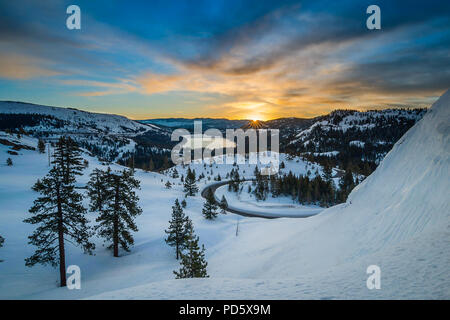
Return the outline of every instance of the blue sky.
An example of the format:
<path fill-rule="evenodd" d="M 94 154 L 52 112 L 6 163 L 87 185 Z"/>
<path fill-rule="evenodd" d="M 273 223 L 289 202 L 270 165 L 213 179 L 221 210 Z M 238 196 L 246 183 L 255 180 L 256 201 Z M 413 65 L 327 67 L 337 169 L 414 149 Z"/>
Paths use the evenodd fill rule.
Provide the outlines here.
<path fill-rule="evenodd" d="M 394 106 L 409 107 L 428 106 L 450 86 L 450 1 L 235 1 L 231 0 L 179 1 L 31 1 L 19 0 L 0 2 L 0 100 L 16 100 L 51 105 L 76 107 L 84 110 L 122 114 L 137 119 L 161 117 L 215 117 L 268 119 L 287 116 L 310 117 L 326 113 L 337 108 L 385 108 Z M 367 30 L 366 25 L 366 7 L 375 3 L 381 8 L 381 30 Z M 67 18 L 66 9 L 71 3 L 81 7 L 81 30 L 68 30 L 65 23 Z"/>

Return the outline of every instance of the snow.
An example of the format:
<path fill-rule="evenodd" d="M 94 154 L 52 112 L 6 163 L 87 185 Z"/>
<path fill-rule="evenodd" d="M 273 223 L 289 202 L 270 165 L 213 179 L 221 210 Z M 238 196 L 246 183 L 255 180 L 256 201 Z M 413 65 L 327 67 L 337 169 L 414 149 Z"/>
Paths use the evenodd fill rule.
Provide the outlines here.
<path fill-rule="evenodd" d="M 136 133 L 136 132 L 140 131 L 144 132 L 150 130 L 159 130 L 159 127 L 149 124 L 144 124 L 130 120 L 123 116 L 108 114 L 95 113 L 83 111 L 72 108 L 65 108 L 46 106 L 20 102 L 0 101 L 0 113 L 19 114 L 32 114 L 49 115 L 61 120 L 66 121 L 73 125 L 73 132 L 81 133 L 79 125 L 89 127 L 89 132 L 94 132 L 93 128 L 99 129 L 107 133 L 122 134 Z M 66 125 L 62 130 L 71 130 Z"/>
<path fill-rule="evenodd" d="M 363 131 L 376 127 L 376 121 L 379 120 L 393 118 L 398 121 L 403 120 L 411 120 L 420 119 L 424 112 L 423 110 L 399 109 L 387 109 L 383 110 L 372 110 L 361 112 L 363 111 L 350 110 L 352 111 L 344 110 L 337 110 L 333 112 L 324 119 L 315 122 L 307 128 L 302 130 L 295 135 L 296 138 L 289 142 L 289 144 L 303 143 L 305 146 L 309 143 L 313 143 L 311 140 L 311 135 L 314 129 L 319 128 L 326 132 L 332 130 L 341 130 L 345 132 L 349 129 L 356 129 Z M 342 117 L 336 124 L 334 121 L 336 116 Z"/>
<path fill-rule="evenodd" d="M 22 222 L 36 195 L 29 187 L 47 172 L 47 155 L 29 150 L 20 150 L 18 156 L 10 156 L 6 152 L 10 148 L 0 144 L 0 234 L 6 239 L 0 253 L 0 299 L 266 299 L 450 299 L 450 204 L 450 169 L 450 90 L 433 105 L 422 119 L 401 138 L 373 173 L 354 189 L 346 203 L 327 209 L 312 217 L 300 219 L 287 218 L 271 219 L 241 217 L 233 214 L 221 215 L 214 221 L 207 221 L 200 215 L 204 200 L 200 196 L 188 197 L 186 212 L 191 218 L 201 243 L 205 244 L 210 278 L 175 280 L 171 270 L 179 269 L 173 249 L 163 243 L 174 200 L 183 197 L 182 186 L 178 180 L 162 174 L 136 171 L 143 188 L 139 191 L 143 213 L 137 220 L 140 231 L 135 234 L 135 245 L 130 252 L 116 259 L 103 247 L 101 239 L 94 239 L 97 245 L 96 256 L 88 256 L 68 245 L 67 263 L 80 265 L 82 272 L 82 290 L 71 290 L 57 287 L 57 269 L 41 266 L 30 268 L 24 267 L 24 258 L 30 255 L 34 248 L 28 245 L 26 238 L 35 228 Z M 366 286 L 366 270 L 369 265 L 378 265 L 381 269 L 381 290 L 369 290 Z M 280 155 L 288 170 L 299 172 L 315 171 L 314 165 L 298 159 L 288 160 L 285 155 Z M 230 165 L 212 165 L 190 164 L 196 171 L 223 175 L 231 169 Z M 84 184 L 91 169 L 101 166 L 97 160 L 86 155 L 90 165 L 80 182 Z M 240 165 L 240 171 L 250 176 L 253 171 L 251 165 Z M 175 184 L 172 190 L 164 189 L 164 183 L 169 180 Z M 13 167 L 6 167 L 6 157 L 11 157 L 14 163 Z M 178 166 L 177 170 L 184 175 L 187 167 Z M 200 187 L 213 182 L 204 180 L 199 183 Z M 28 142 L 34 145 L 38 142 L 27 137 Z M 91 221 L 95 219 L 95 214 L 88 214 Z"/>
<path fill-rule="evenodd" d="M 313 155 L 318 156 L 335 156 L 339 154 L 339 151 L 331 151 L 327 152 L 317 152 L 313 153 Z"/>
<path fill-rule="evenodd" d="M 254 172 L 256 165 L 261 170 L 265 165 L 258 162 L 257 164 L 249 163 L 248 159 L 243 163 L 238 163 L 234 166 L 226 161 L 225 156 L 216 156 L 218 157 L 208 158 L 204 160 L 194 161 L 188 165 L 178 165 L 174 167 L 180 175 L 186 176 L 188 168 L 195 170 L 197 178 L 202 174 L 206 176 L 206 179 L 203 179 L 197 183 L 201 187 L 212 183 L 215 176 L 220 175 L 222 180 L 226 177 L 227 173 L 230 173 L 232 169 L 238 170 L 241 178 L 246 179 L 250 179 L 254 178 Z M 278 170 L 279 175 L 287 174 L 291 172 L 296 175 L 306 175 L 312 178 L 316 176 L 316 174 L 323 175 L 322 167 L 318 164 L 307 161 L 300 157 L 291 157 L 283 153 L 279 153 L 279 164 L 284 163 L 285 167 Z M 171 168 L 165 172 L 169 176 L 174 169 Z"/>
<path fill-rule="evenodd" d="M 349 144 L 351 146 L 355 146 L 360 148 L 364 148 L 365 144 L 366 143 L 358 140 L 353 140 L 355 141 L 350 141 Z"/>
<path fill-rule="evenodd" d="M 241 184 L 243 185 L 242 192 L 238 193 L 228 191 L 228 187 L 227 185 L 219 187 L 215 192 L 215 197 L 218 202 L 225 196 L 229 208 L 245 212 L 250 214 L 254 214 L 271 217 L 308 217 L 319 213 L 324 209 L 314 205 L 301 205 L 294 201 L 288 197 L 282 196 L 274 198 L 269 195 L 265 201 L 257 201 L 253 195 L 247 192 L 249 186 L 253 187 L 251 182 L 245 182 Z"/>

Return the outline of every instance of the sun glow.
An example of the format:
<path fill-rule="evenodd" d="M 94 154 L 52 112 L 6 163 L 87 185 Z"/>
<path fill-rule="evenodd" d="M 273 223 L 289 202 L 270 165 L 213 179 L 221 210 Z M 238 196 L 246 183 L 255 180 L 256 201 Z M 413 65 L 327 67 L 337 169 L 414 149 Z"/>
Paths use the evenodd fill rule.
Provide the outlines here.
<path fill-rule="evenodd" d="M 251 114 L 247 116 L 247 119 L 249 119 L 254 122 L 262 121 L 263 119 L 263 117 L 259 114 Z"/>

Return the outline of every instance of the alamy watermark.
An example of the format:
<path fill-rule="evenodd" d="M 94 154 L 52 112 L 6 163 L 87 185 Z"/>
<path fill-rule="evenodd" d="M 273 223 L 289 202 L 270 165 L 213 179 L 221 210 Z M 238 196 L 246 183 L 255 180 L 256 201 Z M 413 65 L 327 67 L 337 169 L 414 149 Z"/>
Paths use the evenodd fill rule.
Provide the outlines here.
<path fill-rule="evenodd" d="M 375 5 L 371 5 L 367 8 L 366 13 L 368 14 L 372 14 L 367 18 L 366 23 L 366 25 L 369 30 L 372 30 L 377 29 L 377 30 L 381 29 L 381 11 L 379 6 Z"/>
<path fill-rule="evenodd" d="M 377 289 L 381 289 L 381 268 L 377 265 L 371 265 L 367 267 L 366 272 L 366 273 L 370 275 L 367 279 L 366 281 L 366 285 L 369 290 Z"/>
<path fill-rule="evenodd" d="M 75 5 L 71 5 L 67 7 L 66 12 L 66 13 L 71 15 L 66 19 L 66 25 L 69 30 L 72 30 L 77 29 L 77 30 L 81 29 L 81 11 L 79 6 Z"/>
<path fill-rule="evenodd" d="M 67 269 L 67 274 L 70 274 L 68 278 L 67 279 L 67 288 L 70 290 L 77 289 L 75 290 L 80 290 L 81 288 L 81 270 L 79 266 L 77 265 L 70 265 Z"/>

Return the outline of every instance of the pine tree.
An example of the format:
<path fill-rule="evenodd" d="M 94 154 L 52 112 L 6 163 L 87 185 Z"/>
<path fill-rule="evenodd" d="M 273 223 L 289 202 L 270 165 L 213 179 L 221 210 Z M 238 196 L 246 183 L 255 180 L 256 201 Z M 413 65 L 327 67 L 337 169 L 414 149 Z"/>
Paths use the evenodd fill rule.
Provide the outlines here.
<path fill-rule="evenodd" d="M 13 166 L 13 163 L 11 158 L 7 158 L 6 162 L 7 166 Z"/>
<path fill-rule="evenodd" d="M 226 199 L 224 195 L 223 195 L 221 200 L 219 204 L 220 209 L 222 214 L 226 214 L 226 209 L 228 208 L 228 204 Z"/>
<path fill-rule="evenodd" d="M 103 210 L 103 205 L 105 200 L 107 189 L 107 178 L 111 173 L 109 166 L 106 172 L 97 168 L 93 170 L 93 171 L 90 175 L 90 179 L 88 183 L 87 182 L 88 195 L 90 199 L 90 211 L 95 212 L 95 211 L 100 212 Z"/>
<path fill-rule="evenodd" d="M 165 232 L 167 233 L 167 237 L 165 240 L 166 243 L 175 248 L 176 252 L 176 258 L 178 261 L 181 251 L 185 248 L 186 244 L 187 229 L 186 226 L 187 218 L 184 213 L 182 207 L 181 207 L 178 199 L 176 199 L 173 207 L 172 205 L 172 218 L 170 222 L 169 228 Z"/>
<path fill-rule="evenodd" d="M 332 167 L 327 164 L 323 166 L 323 177 L 326 182 L 332 182 Z"/>
<path fill-rule="evenodd" d="M 170 167 L 169 162 L 167 155 L 165 155 L 163 159 L 163 164 L 162 169 L 164 170 L 169 168 Z"/>
<path fill-rule="evenodd" d="M 171 185 L 170 181 L 167 181 L 165 185 L 166 190 L 167 189 L 171 189 L 172 187 L 172 183 Z"/>
<path fill-rule="evenodd" d="M 340 183 L 340 187 L 341 199 L 344 203 L 346 201 L 349 194 L 354 187 L 355 186 L 353 178 L 353 174 L 350 168 L 348 168 L 345 172 L 344 176 L 341 178 Z"/>
<path fill-rule="evenodd" d="M 0 249 L 2 247 L 5 241 L 5 240 L 1 235 L 0 237 Z M 0 259 L 0 262 L 2 262 L 4 261 Z"/>
<path fill-rule="evenodd" d="M 193 228 L 191 228 L 187 238 L 187 243 L 186 252 L 181 253 L 181 267 L 179 271 L 173 271 L 177 279 L 188 278 L 204 278 L 209 277 L 207 273 L 207 263 L 205 257 L 205 249 L 203 244 L 201 250 L 198 244 L 199 238 L 195 236 Z"/>
<path fill-rule="evenodd" d="M 206 219 L 211 220 L 217 217 L 218 213 L 217 211 L 218 207 L 217 203 L 214 197 L 214 194 L 211 188 L 209 188 L 206 195 L 206 201 L 202 210 L 202 213 Z"/>
<path fill-rule="evenodd" d="M 186 194 L 186 196 L 195 196 L 198 191 L 198 188 L 196 184 L 196 180 L 195 171 L 191 171 L 191 170 L 189 167 L 188 169 L 184 184 L 184 191 Z"/>
<path fill-rule="evenodd" d="M 184 198 L 181 203 L 182 208 L 186 208 L 187 204 L 186 200 Z"/>
<path fill-rule="evenodd" d="M 119 257 L 119 245 L 124 251 L 129 251 L 129 247 L 134 244 L 134 238 L 129 231 L 139 231 L 133 219 L 138 215 L 142 213 L 142 210 L 138 204 L 139 199 L 134 190 L 140 188 L 140 182 L 134 176 L 132 170 L 125 170 L 121 172 L 111 172 L 109 168 L 102 175 L 102 180 L 104 187 L 103 195 L 101 201 L 103 207 L 99 210 L 100 216 L 95 220 L 100 223 L 97 227 L 99 236 L 104 238 L 106 242 L 111 242 L 108 248 L 113 250 L 114 257 Z M 91 198 L 91 209 L 96 208 L 99 201 L 95 196 Z"/>
<path fill-rule="evenodd" d="M 43 140 L 41 139 L 39 139 L 38 142 L 38 147 L 39 153 L 45 153 L 45 144 Z"/>
<path fill-rule="evenodd" d="M 60 169 L 61 168 L 64 180 L 64 183 L 68 184 L 70 179 L 70 175 L 81 175 L 84 168 L 83 162 L 83 158 L 81 156 L 81 150 L 75 141 L 69 137 L 62 136 L 58 141 L 54 153 L 54 158 L 52 162 L 53 165 L 57 165 Z"/>
<path fill-rule="evenodd" d="M 152 159 L 151 158 L 148 166 L 148 169 L 149 171 L 153 171 L 155 167 L 154 163 Z"/>
<path fill-rule="evenodd" d="M 86 210 L 82 204 L 83 196 L 74 190 L 75 176 L 75 171 L 71 169 L 67 170 L 60 167 L 59 164 L 56 164 L 42 180 L 38 180 L 32 189 L 37 192 L 39 192 L 42 196 L 35 200 L 33 205 L 29 211 L 33 216 L 24 220 L 24 223 L 37 224 L 38 226 L 34 233 L 29 237 L 29 243 L 38 247 L 35 253 L 30 257 L 26 259 L 26 266 L 32 267 L 36 264 L 49 264 L 53 266 L 59 265 L 60 271 L 60 285 L 65 287 L 66 283 L 65 256 L 65 241 L 68 241 L 81 247 L 85 253 L 92 254 L 95 245 L 89 241 L 89 237 L 93 234 L 88 226 L 88 221 L 85 217 Z M 57 149 L 56 157 L 61 155 L 62 149 Z M 71 162 L 70 155 L 67 160 Z"/>
<path fill-rule="evenodd" d="M 127 165 L 131 170 L 134 174 L 135 168 L 135 160 L 134 153 L 128 160 L 128 165 Z"/>

